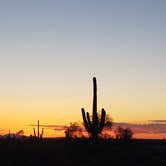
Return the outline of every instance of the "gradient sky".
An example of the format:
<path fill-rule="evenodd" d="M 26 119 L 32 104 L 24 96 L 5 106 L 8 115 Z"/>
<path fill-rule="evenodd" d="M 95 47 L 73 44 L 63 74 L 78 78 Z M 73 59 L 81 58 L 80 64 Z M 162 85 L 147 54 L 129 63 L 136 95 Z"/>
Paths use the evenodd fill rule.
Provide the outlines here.
<path fill-rule="evenodd" d="M 5 133 L 9 128 L 12 132 L 22 129 L 32 131 L 28 124 L 33 124 L 39 119 L 44 124 L 67 124 L 72 121 L 81 121 L 80 107 L 85 107 L 87 111 L 91 112 L 92 96 L 92 77 L 96 76 L 98 80 L 99 109 L 103 106 L 109 114 L 113 117 L 114 121 L 123 122 L 130 122 L 143 121 L 157 119 L 166 119 L 166 46 L 166 0 L 55 0 L 30 0 L 26 1 L 18 0 L 6 0 L 0 2 L 0 110 L 0 127 Z"/>

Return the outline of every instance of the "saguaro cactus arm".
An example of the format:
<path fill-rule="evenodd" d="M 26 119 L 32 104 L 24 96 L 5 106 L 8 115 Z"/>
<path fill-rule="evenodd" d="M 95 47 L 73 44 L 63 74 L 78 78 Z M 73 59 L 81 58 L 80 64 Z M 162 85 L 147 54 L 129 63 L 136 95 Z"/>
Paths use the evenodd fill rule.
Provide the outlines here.
<path fill-rule="evenodd" d="M 33 128 L 34 134 L 35 139 L 36 137 L 36 133 L 35 128 Z"/>
<path fill-rule="evenodd" d="M 90 128 L 88 123 L 88 119 L 87 121 L 86 116 L 84 108 L 81 109 L 82 113 L 82 114 L 84 125 L 87 131 L 90 132 Z"/>
<path fill-rule="evenodd" d="M 89 112 L 86 113 L 86 114 L 89 127 L 91 127 L 92 124 L 90 118 Z"/>
<path fill-rule="evenodd" d="M 106 112 L 102 107 L 101 114 L 101 118 L 99 126 L 99 132 L 101 132 L 104 127 L 105 123 Z"/>
<path fill-rule="evenodd" d="M 44 138 L 43 137 L 44 132 L 44 128 L 42 128 L 42 131 L 40 135 L 40 139 Z"/>

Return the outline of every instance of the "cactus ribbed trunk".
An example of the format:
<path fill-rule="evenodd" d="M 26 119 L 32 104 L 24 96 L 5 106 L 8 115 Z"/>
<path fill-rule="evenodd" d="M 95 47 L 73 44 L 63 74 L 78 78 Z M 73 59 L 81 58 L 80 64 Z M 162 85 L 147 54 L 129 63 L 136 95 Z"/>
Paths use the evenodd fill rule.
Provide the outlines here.
<path fill-rule="evenodd" d="M 39 119 L 37 124 L 37 128 L 38 136 L 37 134 L 38 138 L 40 138 L 40 134 L 39 129 L 40 131 L 39 126 Z"/>
<path fill-rule="evenodd" d="M 93 109 L 92 118 L 92 122 L 93 130 L 94 130 L 92 134 L 91 135 L 92 139 L 95 140 L 97 139 L 98 131 L 96 130 L 99 130 L 95 127 L 98 125 L 98 121 L 97 108 L 97 85 L 96 78 L 93 78 Z"/>
<path fill-rule="evenodd" d="M 98 124 L 97 108 L 97 85 L 96 78 L 93 78 L 93 115 L 92 119 L 93 123 L 94 126 Z"/>

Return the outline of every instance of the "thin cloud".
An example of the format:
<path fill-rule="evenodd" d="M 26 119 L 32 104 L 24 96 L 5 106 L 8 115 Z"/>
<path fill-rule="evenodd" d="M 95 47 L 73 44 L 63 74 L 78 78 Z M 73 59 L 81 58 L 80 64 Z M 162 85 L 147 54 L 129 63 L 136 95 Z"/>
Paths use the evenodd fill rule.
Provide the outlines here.
<path fill-rule="evenodd" d="M 123 123 L 114 123 L 114 128 L 118 127 L 116 126 L 121 126 L 127 128 L 127 127 L 131 128 L 134 132 L 135 133 L 166 133 L 166 124 L 155 123 L 143 124 L 126 123 L 121 122 Z"/>
<path fill-rule="evenodd" d="M 112 131 L 113 130 L 119 126 L 126 128 L 131 128 L 135 134 L 144 133 L 148 134 L 149 132 L 149 134 L 154 133 L 154 134 L 157 133 L 155 134 L 162 133 L 160 134 L 165 133 L 166 133 L 166 123 L 162 123 L 165 122 L 166 122 L 166 120 L 152 120 L 148 121 L 152 123 L 140 123 L 142 124 L 136 123 L 132 123 L 118 122 L 114 122 L 113 125 Z M 54 130 L 57 131 L 63 131 L 67 129 L 69 127 L 65 125 L 40 125 L 40 127 L 41 127 Z M 30 126 L 37 127 L 37 125 L 28 125 Z M 84 132 L 84 129 L 83 130 Z"/>
<path fill-rule="evenodd" d="M 68 126 L 62 125 L 40 125 L 40 127 L 51 129 L 59 131 L 65 130 Z M 37 125 L 36 125 L 30 125 L 28 126 L 37 127 Z"/>
<path fill-rule="evenodd" d="M 150 122 L 159 123 L 166 123 L 166 120 L 149 120 Z"/>

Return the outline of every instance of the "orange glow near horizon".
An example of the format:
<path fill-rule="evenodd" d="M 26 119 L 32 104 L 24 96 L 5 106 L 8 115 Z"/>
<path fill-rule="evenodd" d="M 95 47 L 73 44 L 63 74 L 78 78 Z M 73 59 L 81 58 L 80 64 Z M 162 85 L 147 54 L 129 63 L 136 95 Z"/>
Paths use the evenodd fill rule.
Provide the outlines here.
<path fill-rule="evenodd" d="M 20 130 L 24 130 L 26 136 L 33 134 L 33 128 L 29 125 L 35 125 L 38 119 L 40 120 L 40 124 L 47 125 L 68 125 L 72 122 L 77 122 L 82 123 L 81 110 L 80 112 L 81 107 L 85 107 L 85 109 L 91 113 L 91 104 L 92 100 L 89 96 L 88 101 L 83 98 L 63 99 L 55 100 L 56 101 L 50 100 L 25 100 L 27 101 L 21 100 L 16 100 L 12 102 L 6 101 L 3 100 L 3 103 L 0 103 L 0 110 L 4 110 L 2 114 L 1 113 L 0 129 L 1 127 L 0 134 L 6 134 L 10 131 L 11 133 L 15 133 Z M 158 104 L 150 111 L 154 114 L 146 114 L 143 116 L 129 110 L 137 109 L 133 105 L 129 104 L 126 100 L 122 101 L 120 106 L 118 105 L 118 101 L 114 100 L 117 98 L 113 98 L 111 104 L 108 104 L 106 98 L 104 104 L 106 110 L 108 114 L 110 114 L 114 121 L 127 122 L 136 121 L 144 121 L 150 119 L 154 119 L 157 117 L 157 113 L 155 110 Z M 46 128 L 44 132 L 44 137 L 61 137 L 65 136 L 64 131 L 54 131 L 56 130 Z M 163 134 L 150 134 L 143 133 L 139 134 L 135 134 L 134 137 L 137 138 L 162 138 L 166 136 Z M 138 106 L 137 110 L 145 108 L 151 109 L 146 105 L 142 106 Z M 103 106 L 99 105 L 99 109 Z M 123 112 L 121 111 L 123 107 Z M 99 99 L 101 100 L 99 95 Z"/>
<path fill-rule="evenodd" d="M 73 90 L 69 90 L 68 95 L 62 86 L 61 88 L 63 91 L 59 90 L 56 95 L 43 97 L 45 95 L 37 96 L 23 96 L 19 95 L 14 98 L 13 96 L 6 98 L 0 98 L 0 110 L 2 110 L 0 124 L 0 133 L 3 134 L 10 132 L 15 133 L 20 130 L 24 130 L 26 135 L 33 134 L 33 126 L 29 126 L 37 123 L 37 120 L 40 120 L 40 124 L 45 125 L 68 125 L 72 122 L 78 122 L 82 123 L 81 107 L 84 107 L 86 111 L 92 113 L 92 86 L 89 82 L 88 88 L 84 88 L 80 89 L 77 87 L 75 88 L 81 92 L 76 91 L 75 93 L 80 95 L 73 95 Z M 126 97 L 120 90 L 117 92 L 113 91 L 111 92 L 105 90 L 110 88 L 106 86 L 101 87 L 101 83 L 98 84 L 98 110 L 99 112 L 103 106 L 106 111 L 112 118 L 114 122 L 129 122 L 146 121 L 156 119 L 162 119 L 162 117 L 166 117 L 165 108 L 165 103 L 163 98 L 157 98 L 151 95 L 152 91 L 148 93 L 148 100 L 146 100 L 147 96 L 145 96 L 139 92 L 137 94 L 129 90 Z M 64 131 L 56 131 L 52 129 L 47 128 L 44 132 L 44 137 L 59 137 L 64 136 Z M 138 134 L 134 137 L 157 138 L 161 136 L 157 135 L 153 134 L 149 135 L 143 134 Z M 104 92 L 100 91 L 105 88 Z M 108 95 L 112 93 L 112 96 Z M 133 99 L 134 93 L 135 95 Z"/>

